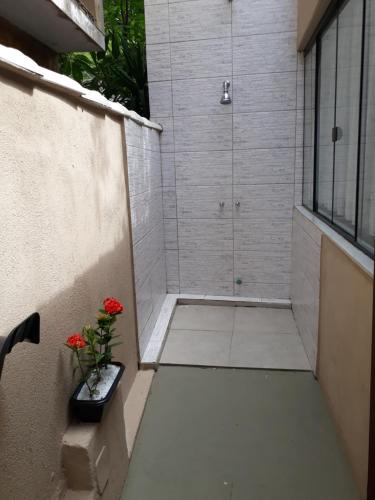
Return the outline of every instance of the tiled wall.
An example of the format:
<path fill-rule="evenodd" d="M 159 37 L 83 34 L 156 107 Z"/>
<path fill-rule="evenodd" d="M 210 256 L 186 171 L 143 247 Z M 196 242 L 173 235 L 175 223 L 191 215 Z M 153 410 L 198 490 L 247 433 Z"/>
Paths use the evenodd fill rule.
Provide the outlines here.
<path fill-rule="evenodd" d="M 295 209 L 293 219 L 293 241 L 292 264 L 292 283 L 291 290 L 293 311 L 298 328 L 312 369 L 315 370 L 317 353 L 318 339 L 319 315 L 320 279 L 320 262 L 321 240 L 322 234 L 318 227 L 302 215 L 299 210 Z"/>
<path fill-rule="evenodd" d="M 125 120 L 125 125 L 131 214 L 136 295 L 140 352 L 142 356 L 158 317 L 163 302 L 166 296 L 166 271 L 164 241 L 162 184 L 161 169 L 160 140 L 158 131 L 141 126 L 131 120 Z"/>
<path fill-rule="evenodd" d="M 303 76 L 296 50 L 296 0 L 145 0 L 148 68 L 152 119 L 163 124 L 162 145 L 162 165 L 168 292 L 200 293 L 272 298 L 290 298 L 292 215 L 294 200 L 301 204 Z M 223 80 L 231 81 L 232 106 L 220 105 Z M 236 278 L 243 280 L 241 285 L 235 284 Z"/>

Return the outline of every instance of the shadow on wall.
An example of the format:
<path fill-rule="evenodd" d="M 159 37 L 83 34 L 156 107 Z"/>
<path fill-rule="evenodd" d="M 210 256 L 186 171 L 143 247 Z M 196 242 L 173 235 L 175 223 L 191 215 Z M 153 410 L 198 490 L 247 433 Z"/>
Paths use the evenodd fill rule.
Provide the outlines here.
<path fill-rule="evenodd" d="M 71 355 L 63 344 L 70 333 L 80 329 L 82 324 L 94 320 L 96 310 L 105 296 L 114 295 L 122 299 L 126 308 L 126 314 L 118 319 L 117 331 L 122 337 L 123 345 L 116 347 L 115 356 L 128 366 L 122 384 L 122 394 L 126 397 L 137 370 L 137 354 L 133 296 L 129 260 L 124 258 L 128 253 L 129 242 L 124 240 L 112 251 L 101 257 L 96 264 L 74 280 L 74 285 L 37 307 L 41 317 L 41 345 L 18 344 L 6 359 L 0 386 L 0 498 L 10 500 L 50 500 L 61 485 L 61 439 L 70 420 L 68 401 L 76 383 L 72 378 Z"/>

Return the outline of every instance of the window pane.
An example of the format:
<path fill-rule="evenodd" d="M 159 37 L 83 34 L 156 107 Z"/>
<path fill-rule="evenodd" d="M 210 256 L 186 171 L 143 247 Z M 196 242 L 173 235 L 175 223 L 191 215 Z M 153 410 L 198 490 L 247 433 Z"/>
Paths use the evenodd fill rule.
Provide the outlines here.
<path fill-rule="evenodd" d="M 323 34 L 321 38 L 320 54 L 319 86 L 318 131 L 317 138 L 318 142 L 317 147 L 317 178 L 316 182 L 317 198 L 317 211 L 332 220 L 332 215 L 333 170 L 334 154 L 334 144 L 332 141 L 332 131 L 335 121 L 335 91 L 336 69 L 336 46 L 337 20 L 335 19 Z"/>
<path fill-rule="evenodd" d="M 304 156 L 303 179 L 303 204 L 312 210 L 313 208 L 313 193 L 314 171 L 314 138 L 315 116 L 315 79 L 316 57 L 316 46 L 314 45 L 310 52 L 305 57 L 305 66 L 304 117 Z"/>
<path fill-rule="evenodd" d="M 350 0 L 339 13 L 338 18 L 337 72 L 336 105 L 336 124 L 338 132 L 338 139 L 335 145 L 334 176 L 334 193 L 333 222 L 350 234 L 355 236 L 356 208 L 356 187 L 358 156 L 358 142 L 360 99 L 362 39 L 363 7 L 363 0 Z"/>
<path fill-rule="evenodd" d="M 374 253 L 375 217 L 375 0 L 367 0 L 367 8 L 365 42 L 364 80 L 362 114 L 361 162 L 360 192 L 359 205 L 359 217 L 358 240 L 369 252 Z"/>

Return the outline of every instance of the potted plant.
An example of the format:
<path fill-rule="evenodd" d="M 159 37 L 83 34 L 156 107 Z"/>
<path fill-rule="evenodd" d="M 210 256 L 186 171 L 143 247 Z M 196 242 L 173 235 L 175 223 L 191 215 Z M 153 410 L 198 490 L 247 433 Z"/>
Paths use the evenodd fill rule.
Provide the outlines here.
<path fill-rule="evenodd" d="M 117 299 L 110 297 L 103 300 L 103 309 L 99 309 L 95 327 L 88 325 L 83 327 L 82 332 L 76 333 L 68 337 L 65 345 L 72 351 L 77 364 L 74 371 L 78 368 L 82 379 L 71 397 L 71 405 L 76 416 L 83 422 L 100 422 L 104 409 L 109 402 L 121 378 L 125 368 L 122 363 L 113 361 L 112 348 L 122 342 L 112 342 L 116 338 L 114 325 L 118 315 L 123 312 L 123 306 Z"/>

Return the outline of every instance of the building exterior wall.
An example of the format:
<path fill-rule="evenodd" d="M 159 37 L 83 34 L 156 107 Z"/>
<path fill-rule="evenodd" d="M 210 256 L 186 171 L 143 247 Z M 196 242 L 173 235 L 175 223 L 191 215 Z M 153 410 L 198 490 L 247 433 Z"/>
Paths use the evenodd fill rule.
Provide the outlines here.
<path fill-rule="evenodd" d="M 1 235 L 0 257 L 3 271 L 0 296 L 1 322 L 1 335 L 5 335 L 29 314 L 37 310 L 41 316 L 41 345 L 19 344 L 6 358 L 0 386 L 0 499 L 47 500 L 57 497 L 64 484 L 61 468 L 62 437 L 70 421 L 68 402 L 76 383 L 73 379 L 70 353 L 63 345 L 68 335 L 94 320 L 96 310 L 105 296 L 112 295 L 122 300 L 126 307 L 125 314 L 119 318 L 117 330 L 123 343 L 115 349 L 116 357 L 125 363 L 127 368 L 121 385 L 122 399 L 126 397 L 138 369 L 130 228 L 125 173 L 124 127 L 122 118 L 61 94 L 1 70 L 0 79 L 0 167 L 2 180 L 0 189 Z"/>
<path fill-rule="evenodd" d="M 218 0 L 150 1 L 146 2 L 146 26 L 151 115 L 153 120 L 163 124 L 162 145 L 162 168 L 168 292 L 231 295 L 288 299 L 290 295 L 290 278 L 292 215 L 295 198 L 300 203 L 300 192 L 294 191 L 297 170 L 294 163 L 301 158 L 302 135 L 300 131 L 303 102 L 297 95 L 299 77 L 303 76 L 296 50 L 297 6 L 295 0 L 264 0 L 260 2 Z M 230 80 L 233 105 L 225 106 L 220 104 L 223 80 Z M 296 182 L 300 191 L 301 177 Z M 241 278 L 241 286 L 234 283 Z"/>
<path fill-rule="evenodd" d="M 160 135 L 158 131 L 143 127 L 131 120 L 125 120 L 130 203 L 134 262 L 134 267 L 137 309 L 139 348 L 142 357 L 159 315 L 164 300 L 166 296 L 166 270 L 164 240 L 163 201 L 161 169 L 160 140 Z"/>

